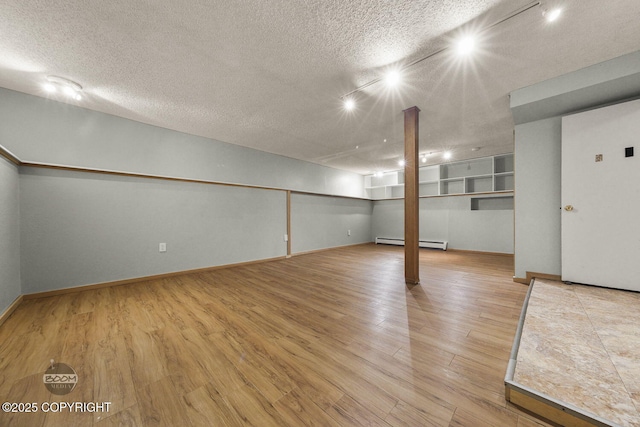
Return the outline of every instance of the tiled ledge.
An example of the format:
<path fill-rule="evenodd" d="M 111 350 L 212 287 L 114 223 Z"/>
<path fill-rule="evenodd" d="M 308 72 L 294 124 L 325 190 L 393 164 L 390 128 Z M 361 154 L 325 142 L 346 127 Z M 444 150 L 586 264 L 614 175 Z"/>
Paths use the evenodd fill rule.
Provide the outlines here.
<path fill-rule="evenodd" d="M 507 400 L 552 421 L 565 425 L 640 426 L 640 293 L 579 285 L 567 285 L 556 281 L 535 279 L 525 302 L 505 382 Z"/>

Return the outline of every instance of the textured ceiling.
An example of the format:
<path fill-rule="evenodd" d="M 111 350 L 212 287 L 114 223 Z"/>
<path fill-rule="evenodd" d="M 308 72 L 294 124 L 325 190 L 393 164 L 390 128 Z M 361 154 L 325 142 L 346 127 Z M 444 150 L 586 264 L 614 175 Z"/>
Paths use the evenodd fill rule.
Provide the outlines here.
<path fill-rule="evenodd" d="M 0 86 L 44 97 L 41 84 L 49 73 L 72 79 L 84 87 L 84 100 L 69 103 L 159 126 L 364 174 L 379 170 L 396 169 L 403 152 L 403 110 L 415 105 L 420 108 L 420 153 L 453 150 L 454 160 L 510 152 L 513 148 L 513 127 L 508 98 L 510 91 L 640 49 L 640 0 L 557 0 L 544 2 L 543 7 L 562 6 L 565 13 L 551 25 L 542 18 L 539 5 L 482 33 L 477 53 L 461 61 L 448 49 L 407 69 L 401 87 L 389 91 L 381 81 L 357 93 L 357 109 L 346 114 L 339 97 L 378 77 L 390 67 L 409 63 L 445 47 L 461 32 L 484 27 L 533 2 L 526 0 L 396 0 L 217 1 L 195 0 L 97 1 L 89 0 L 1 0 L 0 5 Z M 430 163 L 442 161 L 434 156 Z"/>

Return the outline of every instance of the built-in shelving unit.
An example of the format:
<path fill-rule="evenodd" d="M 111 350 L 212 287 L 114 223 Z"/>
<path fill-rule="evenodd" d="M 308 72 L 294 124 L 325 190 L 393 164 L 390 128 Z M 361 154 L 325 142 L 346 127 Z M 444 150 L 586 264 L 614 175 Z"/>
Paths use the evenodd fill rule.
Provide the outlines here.
<path fill-rule="evenodd" d="M 514 167 L 513 154 L 499 155 L 437 165 L 427 166 L 419 168 L 419 197 L 498 192 L 505 191 L 512 191 L 514 187 Z M 381 175 L 371 175 L 365 176 L 365 188 L 367 197 L 375 200 L 397 198 L 404 198 L 404 171 L 385 172 Z"/>

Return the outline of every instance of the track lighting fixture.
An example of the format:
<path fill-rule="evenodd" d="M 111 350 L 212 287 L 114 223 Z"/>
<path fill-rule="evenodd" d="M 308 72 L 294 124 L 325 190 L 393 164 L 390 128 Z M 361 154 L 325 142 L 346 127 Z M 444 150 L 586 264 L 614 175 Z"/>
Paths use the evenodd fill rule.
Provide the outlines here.
<path fill-rule="evenodd" d="M 415 60 L 404 65 L 400 68 L 396 69 L 384 76 L 379 77 L 361 85 L 341 97 L 345 103 L 345 109 L 349 110 L 354 108 L 355 104 L 352 100 L 353 95 L 367 88 L 384 80 L 387 84 L 391 85 L 391 83 L 397 84 L 400 80 L 401 75 L 403 71 L 439 54 L 452 48 L 457 48 L 458 52 L 462 54 L 467 54 L 473 51 L 476 45 L 476 36 L 535 7 L 541 5 L 541 1 L 534 1 L 514 11 L 495 22 L 477 31 L 473 36 L 469 35 L 459 40 L 455 46 L 446 46 L 432 52 L 421 58 Z M 545 15 L 548 20 L 558 18 L 560 9 L 554 9 Z"/>
<path fill-rule="evenodd" d="M 344 106 L 345 110 L 350 111 L 352 111 L 355 107 L 355 100 L 351 97 L 347 97 L 349 98 L 344 98 Z"/>
<path fill-rule="evenodd" d="M 471 36 L 466 36 L 457 41 L 457 51 L 459 55 L 467 55 L 471 53 L 474 49 L 475 47 L 475 38 Z"/>
<path fill-rule="evenodd" d="M 397 70 L 392 70 L 387 73 L 385 77 L 385 81 L 388 87 L 392 88 L 397 87 L 401 80 L 401 75 L 399 71 Z"/>
<path fill-rule="evenodd" d="M 46 76 L 46 81 L 43 85 L 44 90 L 50 93 L 61 93 L 74 100 L 79 101 L 82 99 L 82 86 L 74 81 L 61 77 L 52 75 Z"/>
<path fill-rule="evenodd" d="M 546 18 L 548 22 L 552 22 L 558 19 L 559 15 L 560 16 L 562 12 L 562 10 L 558 8 L 556 9 L 554 9 L 545 13 L 545 18 Z"/>

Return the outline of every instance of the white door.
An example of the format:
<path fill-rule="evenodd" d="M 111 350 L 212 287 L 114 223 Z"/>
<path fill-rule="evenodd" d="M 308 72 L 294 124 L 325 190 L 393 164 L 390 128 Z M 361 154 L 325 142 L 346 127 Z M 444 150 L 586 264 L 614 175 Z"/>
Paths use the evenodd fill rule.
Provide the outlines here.
<path fill-rule="evenodd" d="M 562 280 L 628 290 L 640 291 L 640 100 L 638 100 L 564 117 L 562 123 L 562 194 L 561 198 Z M 633 148 L 633 156 L 629 156 L 629 148 Z"/>

